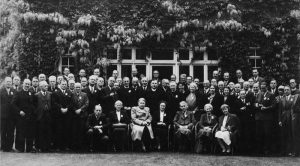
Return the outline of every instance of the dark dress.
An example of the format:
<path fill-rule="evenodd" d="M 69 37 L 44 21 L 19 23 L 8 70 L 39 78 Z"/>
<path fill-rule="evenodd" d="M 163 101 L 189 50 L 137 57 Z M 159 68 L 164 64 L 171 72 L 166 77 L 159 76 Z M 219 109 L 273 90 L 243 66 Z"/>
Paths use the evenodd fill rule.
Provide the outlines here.
<path fill-rule="evenodd" d="M 195 148 L 196 153 L 202 152 L 204 149 L 208 150 L 210 143 L 211 145 L 212 140 L 214 137 L 213 132 L 213 128 L 217 126 L 218 121 L 217 117 L 213 115 L 210 115 L 210 116 L 206 113 L 207 114 L 202 114 L 200 120 L 197 124 L 195 130 L 196 130 L 195 137 L 196 141 Z"/>

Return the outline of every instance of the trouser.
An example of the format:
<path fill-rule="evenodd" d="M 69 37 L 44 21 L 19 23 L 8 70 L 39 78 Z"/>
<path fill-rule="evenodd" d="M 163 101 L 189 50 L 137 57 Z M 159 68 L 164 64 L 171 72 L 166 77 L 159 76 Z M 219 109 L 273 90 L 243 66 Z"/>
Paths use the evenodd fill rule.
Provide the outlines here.
<path fill-rule="evenodd" d="M 1 119 L 1 149 L 4 151 L 8 151 L 12 149 L 14 141 L 14 131 L 16 123 L 17 122 L 13 119 Z"/>
<path fill-rule="evenodd" d="M 280 135 L 281 146 L 280 150 L 281 148 L 281 153 L 285 155 L 288 153 L 291 153 L 293 150 L 293 137 L 291 121 L 290 121 L 283 123 L 281 128 Z"/>
<path fill-rule="evenodd" d="M 88 136 L 89 148 L 97 151 L 107 151 L 111 144 L 110 144 L 108 135 L 103 133 L 101 133 L 97 130 L 95 128 L 92 132 L 88 132 L 87 135 Z"/>
<path fill-rule="evenodd" d="M 41 120 L 37 121 L 37 132 L 36 137 L 37 135 L 35 142 L 36 140 L 36 148 L 43 150 L 48 150 L 50 149 L 52 134 L 51 122 L 50 117 L 43 117 Z"/>
<path fill-rule="evenodd" d="M 251 120 L 241 119 L 241 132 L 240 130 L 241 136 L 240 141 L 238 141 L 241 146 L 241 152 L 245 153 L 249 153 L 253 152 L 254 148 L 253 149 L 254 144 L 252 143 L 254 143 L 253 139 L 255 135 L 255 126 L 254 128 L 255 123 L 254 120 Z"/>
<path fill-rule="evenodd" d="M 71 147 L 72 136 L 71 129 L 72 125 L 71 124 L 71 116 L 69 114 L 65 114 L 60 116 L 57 122 L 58 122 L 57 127 L 57 146 L 60 150 L 64 150 Z"/>
<path fill-rule="evenodd" d="M 256 145 L 257 145 L 256 149 L 258 152 L 259 153 L 266 152 L 271 150 L 272 130 L 272 121 L 270 120 L 257 120 L 255 121 L 256 125 Z"/>
<path fill-rule="evenodd" d="M 25 152 L 29 152 L 32 151 L 33 147 L 33 143 L 35 132 L 35 120 L 34 122 L 33 118 L 27 118 L 25 114 L 25 117 L 20 117 L 17 119 L 16 130 L 16 140 L 15 145 L 16 149 L 22 152 L 27 151 Z M 25 148 L 25 143 L 26 145 L 26 151 Z"/>
<path fill-rule="evenodd" d="M 74 116 L 72 120 L 72 149 L 77 150 L 83 150 L 84 146 L 86 145 L 84 141 L 86 137 L 85 128 L 85 123 L 86 119 L 78 116 Z"/>
<path fill-rule="evenodd" d="M 157 142 L 157 144 L 161 146 L 162 150 L 167 150 L 168 146 L 168 126 L 155 126 L 154 130 Z"/>

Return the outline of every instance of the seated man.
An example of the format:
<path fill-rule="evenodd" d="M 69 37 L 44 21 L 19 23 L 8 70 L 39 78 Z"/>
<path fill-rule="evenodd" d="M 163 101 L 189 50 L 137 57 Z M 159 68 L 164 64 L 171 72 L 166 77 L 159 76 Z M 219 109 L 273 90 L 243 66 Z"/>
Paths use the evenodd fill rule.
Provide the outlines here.
<path fill-rule="evenodd" d="M 180 107 L 181 111 L 178 111 L 175 116 L 173 121 L 175 126 L 175 145 L 179 146 L 179 150 L 181 151 L 185 151 L 192 141 L 192 134 L 193 124 L 195 121 L 193 113 L 189 111 L 186 110 L 188 110 L 188 106 L 187 102 L 183 101 L 180 102 Z"/>
<path fill-rule="evenodd" d="M 166 103 L 165 101 L 161 101 L 159 105 L 159 109 L 161 110 L 154 115 L 153 116 L 153 124 L 154 132 L 156 137 L 157 145 L 157 149 L 160 150 L 166 151 L 168 148 L 168 131 L 169 119 L 169 114 L 166 110 Z"/>
<path fill-rule="evenodd" d="M 111 132 L 112 130 L 111 135 L 115 151 L 118 150 L 123 149 L 124 151 L 124 145 L 127 145 L 128 141 L 128 137 L 127 133 L 128 129 L 128 125 L 130 121 L 125 110 L 122 110 L 123 106 L 123 103 L 119 100 L 115 102 L 115 106 L 116 110 L 112 112 L 111 112 L 110 116 L 111 126 L 112 124 Z"/>
<path fill-rule="evenodd" d="M 100 105 L 96 105 L 94 109 L 94 113 L 90 114 L 88 117 L 87 121 L 87 125 L 88 131 L 87 131 L 89 143 L 89 147 L 91 152 L 95 150 L 97 151 L 99 150 L 103 150 L 107 151 L 108 147 L 109 139 L 108 134 L 109 120 L 103 112 L 102 114 L 102 108 Z"/>

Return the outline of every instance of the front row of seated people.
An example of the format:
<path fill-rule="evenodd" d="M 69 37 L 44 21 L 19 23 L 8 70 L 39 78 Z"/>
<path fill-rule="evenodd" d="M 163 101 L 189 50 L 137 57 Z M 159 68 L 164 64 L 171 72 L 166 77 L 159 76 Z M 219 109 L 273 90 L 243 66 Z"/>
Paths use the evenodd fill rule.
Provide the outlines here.
<path fill-rule="evenodd" d="M 168 112 L 166 112 L 166 102 L 162 101 L 159 106 L 159 111 L 158 115 L 151 116 L 149 107 L 145 107 L 146 103 L 145 98 L 140 98 L 138 101 L 138 106 L 132 108 L 131 113 L 131 123 L 126 111 L 122 110 L 123 105 L 121 101 L 115 101 L 115 111 L 108 115 L 103 114 L 101 105 L 95 105 L 94 113 L 89 115 L 87 122 L 88 131 L 87 132 L 90 151 L 101 150 L 108 150 L 110 146 L 115 150 L 120 150 L 128 148 L 128 137 L 130 134 L 132 141 L 132 146 L 143 151 L 148 151 L 155 146 L 159 150 L 167 151 L 168 149 L 169 141 L 172 142 L 175 149 L 181 151 L 191 150 L 194 139 L 194 130 L 195 132 L 195 151 L 198 153 L 211 151 L 210 147 L 215 139 L 217 141 L 222 149 L 222 153 L 230 153 L 231 149 L 231 144 L 234 140 L 234 136 L 238 123 L 237 117 L 233 114 L 229 114 L 229 105 L 224 104 L 220 107 L 224 114 L 218 120 L 216 116 L 212 114 L 213 106 L 207 103 L 204 107 L 205 113 L 201 115 L 200 121 L 196 123 L 193 112 L 188 110 L 188 104 L 184 101 L 180 102 L 180 109 L 182 110 L 177 112 L 173 120 L 174 125 L 170 125 L 170 119 L 168 119 Z"/>

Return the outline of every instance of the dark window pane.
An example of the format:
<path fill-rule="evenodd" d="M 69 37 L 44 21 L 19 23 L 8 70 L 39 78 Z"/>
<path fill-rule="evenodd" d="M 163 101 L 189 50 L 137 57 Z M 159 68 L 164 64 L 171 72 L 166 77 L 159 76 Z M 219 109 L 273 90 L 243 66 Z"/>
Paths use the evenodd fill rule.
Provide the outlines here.
<path fill-rule="evenodd" d="M 255 59 L 249 59 L 249 61 L 251 65 L 251 67 L 255 67 Z"/>
<path fill-rule="evenodd" d="M 218 58 L 218 54 L 217 49 L 215 49 L 209 48 L 211 49 L 207 49 L 208 59 L 209 60 L 218 60 L 219 56 Z"/>
<path fill-rule="evenodd" d="M 201 82 L 205 81 L 204 80 L 203 69 L 204 71 L 203 66 L 194 66 L 194 78 L 198 78 L 200 81 Z"/>
<path fill-rule="evenodd" d="M 75 65 L 75 58 L 73 57 L 69 57 L 69 65 Z"/>
<path fill-rule="evenodd" d="M 262 59 L 256 59 L 256 67 L 258 68 L 262 67 Z"/>
<path fill-rule="evenodd" d="M 72 66 L 69 66 L 70 72 L 73 73 L 75 72 L 75 67 L 74 66 L 70 67 Z"/>
<path fill-rule="evenodd" d="M 201 52 L 197 51 L 199 52 L 193 52 L 194 56 L 193 54 L 194 60 L 203 60 L 204 58 L 203 59 L 204 55 L 204 54 L 205 53 Z"/>
<path fill-rule="evenodd" d="M 132 53 L 132 50 L 130 49 L 121 49 L 121 53 L 122 59 L 131 59 L 132 55 L 131 51 Z"/>
<path fill-rule="evenodd" d="M 182 60 L 189 60 L 189 50 L 187 49 L 179 49 L 179 59 Z"/>
<path fill-rule="evenodd" d="M 107 68 L 107 77 L 108 79 L 111 75 L 112 77 L 112 74 L 113 70 L 117 70 L 117 65 L 109 65 Z"/>
<path fill-rule="evenodd" d="M 147 51 L 144 49 L 136 49 L 136 59 L 143 59 L 144 60 L 147 54 Z"/>
<path fill-rule="evenodd" d="M 146 76 L 146 65 L 136 65 L 136 68 L 138 72 L 138 75 L 139 79 L 141 74 L 145 76 Z"/>
<path fill-rule="evenodd" d="M 152 66 L 152 71 L 157 70 L 158 70 L 160 74 L 159 73 L 159 78 L 161 79 L 165 78 L 169 79 L 170 77 L 173 73 L 173 67 L 171 66 Z"/>
<path fill-rule="evenodd" d="M 189 66 L 179 66 L 179 75 L 182 74 L 187 74 L 185 75 L 189 76 Z"/>
<path fill-rule="evenodd" d="M 69 64 L 68 61 L 68 57 L 62 57 L 62 65 L 68 65 Z"/>
<path fill-rule="evenodd" d="M 214 70 L 218 70 L 218 66 L 208 66 L 208 79 L 211 80 L 212 78 L 213 72 Z"/>
<path fill-rule="evenodd" d="M 122 71 L 121 74 L 122 77 L 131 77 L 131 72 L 132 66 L 130 65 L 122 65 L 121 70 Z"/>
<path fill-rule="evenodd" d="M 117 49 L 114 49 L 110 48 L 108 49 L 107 50 L 107 57 L 110 59 L 117 59 Z"/>
<path fill-rule="evenodd" d="M 173 50 L 171 49 L 156 49 L 151 52 L 152 54 L 152 59 L 155 60 L 173 60 Z"/>

